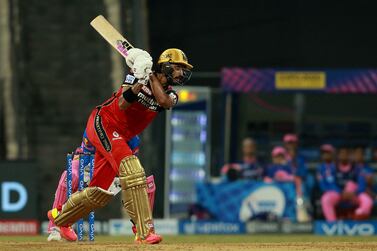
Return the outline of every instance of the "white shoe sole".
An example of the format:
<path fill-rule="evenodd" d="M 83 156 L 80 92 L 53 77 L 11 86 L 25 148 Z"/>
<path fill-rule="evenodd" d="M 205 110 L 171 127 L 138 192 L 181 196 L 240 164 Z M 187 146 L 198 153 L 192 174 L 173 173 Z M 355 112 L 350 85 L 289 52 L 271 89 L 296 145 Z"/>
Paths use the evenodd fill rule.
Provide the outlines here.
<path fill-rule="evenodd" d="M 47 239 L 48 242 L 55 241 L 62 241 L 62 239 L 59 233 L 55 234 L 50 234 Z"/>

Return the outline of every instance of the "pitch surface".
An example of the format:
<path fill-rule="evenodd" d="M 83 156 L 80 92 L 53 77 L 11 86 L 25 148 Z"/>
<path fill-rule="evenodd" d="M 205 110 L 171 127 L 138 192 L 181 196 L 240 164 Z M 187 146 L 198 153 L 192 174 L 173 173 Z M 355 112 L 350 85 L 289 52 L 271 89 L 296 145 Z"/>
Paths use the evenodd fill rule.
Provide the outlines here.
<path fill-rule="evenodd" d="M 181 250 L 200 250 L 209 251 L 214 250 L 218 251 L 233 250 L 280 250 L 285 251 L 308 250 L 338 250 L 342 251 L 351 250 L 377 250 L 377 237 L 325 237 L 310 235 L 187 235 L 185 236 L 164 236 L 164 241 L 158 245 L 134 245 L 132 236 L 120 237 L 96 236 L 96 240 L 93 244 L 88 242 L 80 243 L 56 242 L 51 243 L 46 241 L 46 236 L 25 237 L 15 236 L 0 236 L 0 250 L 25 250 L 32 251 L 57 250 L 61 251 L 70 250 L 172 250 L 176 251 Z"/>

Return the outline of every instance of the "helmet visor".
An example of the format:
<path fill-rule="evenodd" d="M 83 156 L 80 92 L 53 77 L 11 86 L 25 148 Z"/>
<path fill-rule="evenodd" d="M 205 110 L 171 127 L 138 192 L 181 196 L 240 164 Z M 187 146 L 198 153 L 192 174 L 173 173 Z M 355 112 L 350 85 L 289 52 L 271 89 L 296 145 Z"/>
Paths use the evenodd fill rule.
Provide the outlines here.
<path fill-rule="evenodd" d="M 191 77 L 192 73 L 191 71 L 186 65 L 182 64 L 165 63 L 163 66 L 162 71 L 164 73 L 168 80 L 169 84 L 176 85 L 183 85 L 189 81 Z"/>
<path fill-rule="evenodd" d="M 185 84 L 190 80 L 192 73 L 192 71 L 188 69 L 182 69 L 182 76 L 179 77 L 173 80 L 174 84 L 180 85 L 184 85 Z"/>

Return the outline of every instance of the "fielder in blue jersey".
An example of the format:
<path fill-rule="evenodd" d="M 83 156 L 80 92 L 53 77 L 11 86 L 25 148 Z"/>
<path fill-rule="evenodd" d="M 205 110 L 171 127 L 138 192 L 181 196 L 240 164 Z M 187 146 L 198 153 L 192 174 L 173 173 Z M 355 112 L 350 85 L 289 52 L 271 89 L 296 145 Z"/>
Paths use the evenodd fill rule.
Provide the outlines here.
<path fill-rule="evenodd" d="M 335 150 L 333 146 L 327 144 L 322 146 L 321 147 L 322 162 L 317 169 L 317 178 L 323 194 L 321 198 L 321 204 L 324 216 L 327 221 L 336 221 L 337 219 L 336 208 L 342 201 L 355 206 L 354 217 L 356 219 L 364 219 L 369 217 L 373 206 L 373 200 L 366 192 L 366 181 L 363 176 L 361 171 L 350 161 L 350 154 L 348 149 L 342 148 L 339 150 L 336 163 L 334 159 Z"/>

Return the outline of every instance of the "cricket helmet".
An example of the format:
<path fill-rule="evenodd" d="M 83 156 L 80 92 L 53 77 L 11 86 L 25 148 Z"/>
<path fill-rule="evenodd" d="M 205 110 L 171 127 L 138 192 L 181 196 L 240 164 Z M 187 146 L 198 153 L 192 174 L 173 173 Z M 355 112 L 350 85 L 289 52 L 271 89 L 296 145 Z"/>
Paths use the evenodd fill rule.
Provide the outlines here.
<path fill-rule="evenodd" d="M 158 63 L 159 64 L 167 62 L 176 64 L 180 64 L 186 66 L 190 71 L 193 67 L 192 65 L 188 63 L 188 60 L 185 54 L 182 50 L 174 48 L 169 48 L 171 49 L 168 49 L 163 52 L 162 53 L 159 58 Z"/>
<path fill-rule="evenodd" d="M 170 49 L 165 50 L 160 56 L 157 63 L 158 63 L 158 72 L 164 73 L 168 81 L 168 83 L 173 85 L 175 84 L 182 85 L 186 83 L 191 77 L 192 72 L 190 71 L 193 67 L 192 65 L 188 63 L 188 60 L 185 54 L 182 50 L 174 48 L 170 48 Z M 173 78 L 173 72 L 174 70 L 172 64 L 177 64 L 185 67 L 181 70 L 183 70 L 183 76 L 178 80 Z"/>

